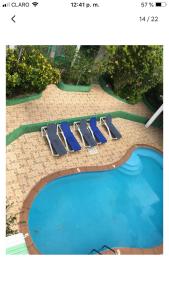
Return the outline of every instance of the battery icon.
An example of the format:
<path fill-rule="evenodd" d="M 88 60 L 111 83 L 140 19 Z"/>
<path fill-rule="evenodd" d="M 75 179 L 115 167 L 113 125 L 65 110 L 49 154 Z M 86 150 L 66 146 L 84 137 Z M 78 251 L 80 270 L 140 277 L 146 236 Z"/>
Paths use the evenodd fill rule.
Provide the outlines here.
<path fill-rule="evenodd" d="M 156 7 L 164 7 L 168 4 L 165 2 L 157 2 L 155 3 Z"/>

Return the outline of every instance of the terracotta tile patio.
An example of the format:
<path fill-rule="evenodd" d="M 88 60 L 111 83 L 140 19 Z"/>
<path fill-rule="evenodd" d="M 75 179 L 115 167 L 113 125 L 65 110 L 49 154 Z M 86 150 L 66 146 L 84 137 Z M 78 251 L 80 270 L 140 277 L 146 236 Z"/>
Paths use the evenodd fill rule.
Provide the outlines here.
<path fill-rule="evenodd" d="M 142 254 L 151 255 L 163 254 L 163 246 L 162 245 L 152 248 L 145 249 L 143 248 L 120 248 L 120 255 L 144 255 Z M 112 251 L 109 250 L 104 252 L 101 254 L 108 255 L 112 255 Z"/>
<path fill-rule="evenodd" d="M 23 135 L 12 143 L 7 148 L 7 203 L 12 205 L 8 212 L 10 215 L 17 213 L 18 217 L 24 200 L 31 189 L 39 180 L 48 174 L 58 171 L 74 167 L 87 166 L 97 166 L 104 165 L 116 162 L 125 155 L 125 154 L 130 147 L 135 144 L 147 144 L 162 150 L 162 132 L 160 129 L 151 127 L 152 128 L 147 129 L 141 124 L 127 120 L 121 119 L 114 119 L 114 123 L 119 129 L 123 135 L 122 139 L 115 141 L 110 141 L 106 144 L 97 146 L 98 153 L 91 155 L 87 149 L 82 149 L 81 152 L 69 154 L 58 158 L 51 155 L 48 145 L 43 137 L 42 139 L 40 132 L 37 132 Z M 107 134 L 103 128 L 100 129 L 108 139 Z"/>
<path fill-rule="evenodd" d="M 76 117 L 94 114 L 101 113 L 116 111 L 125 111 L 148 117 L 151 116 L 151 112 L 148 109 L 143 103 L 139 103 L 135 105 L 130 105 L 116 99 L 102 90 L 102 88 L 97 85 L 93 86 L 92 90 L 88 93 L 66 92 L 61 90 L 54 85 L 49 85 L 43 93 L 42 97 L 40 99 L 25 103 L 20 104 L 13 106 L 7 106 L 7 134 L 13 130 L 23 124 L 27 124 L 45 121 L 61 119 L 63 118 Z"/>

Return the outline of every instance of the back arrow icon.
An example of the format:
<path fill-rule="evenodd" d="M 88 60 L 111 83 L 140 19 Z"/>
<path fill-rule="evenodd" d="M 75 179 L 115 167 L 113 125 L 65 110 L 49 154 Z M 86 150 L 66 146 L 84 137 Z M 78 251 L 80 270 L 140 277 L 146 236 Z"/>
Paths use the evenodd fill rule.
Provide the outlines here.
<path fill-rule="evenodd" d="M 11 19 L 14 23 L 17 22 L 13 19 L 15 18 L 15 14 Z"/>

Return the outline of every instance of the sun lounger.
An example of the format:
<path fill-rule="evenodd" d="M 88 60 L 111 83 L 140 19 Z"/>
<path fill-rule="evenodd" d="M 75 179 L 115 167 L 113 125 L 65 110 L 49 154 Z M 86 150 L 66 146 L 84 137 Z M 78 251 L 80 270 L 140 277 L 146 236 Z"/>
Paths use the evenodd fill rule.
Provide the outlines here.
<path fill-rule="evenodd" d="M 92 117 L 90 120 L 89 125 L 90 123 L 90 128 L 98 144 L 102 144 L 107 142 L 106 138 L 104 136 L 97 126 L 96 117 Z"/>
<path fill-rule="evenodd" d="M 14 235 L 8 236 L 6 238 L 6 254 L 9 255 L 24 255 L 29 254 L 28 251 L 23 234 L 21 233 L 19 233 Z"/>
<path fill-rule="evenodd" d="M 52 155 L 57 156 L 61 156 L 66 154 L 67 152 L 67 151 L 64 146 L 64 145 L 59 137 L 58 132 L 58 128 L 55 124 L 51 124 L 46 127 L 42 127 L 41 130 L 43 136 L 45 135 L 49 144 L 52 154 Z"/>
<path fill-rule="evenodd" d="M 85 147 L 93 147 L 97 145 L 97 144 L 91 132 L 88 127 L 86 120 L 85 121 L 84 119 L 79 122 L 75 122 L 74 125 L 75 127 L 78 131 L 81 137 L 83 143 Z"/>
<path fill-rule="evenodd" d="M 111 139 L 120 139 L 122 136 L 120 132 L 118 130 L 112 123 L 112 117 L 108 115 L 109 116 L 103 117 L 105 118 L 100 118 L 101 125 L 102 123 L 106 128 L 108 132 Z"/>
<path fill-rule="evenodd" d="M 77 151 L 81 150 L 81 146 L 80 145 L 73 134 L 70 128 L 70 126 L 68 122 L 62 122 L 59 127 L 62 133 L 62 134 L 65 138 L 66 146 L 67 146 L 67 150 L 71 152 L 72 151 Z"/>

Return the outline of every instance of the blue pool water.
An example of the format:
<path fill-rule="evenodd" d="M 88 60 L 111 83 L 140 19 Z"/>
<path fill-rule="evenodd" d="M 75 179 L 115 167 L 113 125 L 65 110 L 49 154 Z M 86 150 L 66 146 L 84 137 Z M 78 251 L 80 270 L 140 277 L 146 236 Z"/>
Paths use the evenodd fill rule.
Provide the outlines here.
<path fill-rule="evenodd" d="M 121 166 L 113 170 L 81 173 L 62 177 L 54 180 L 45 185 L 37 195 L 33 202 L 29 213 L 28 224 L 31 237 L 37 249 L 43 254 L 87 254 L 94 248 L 98 250 L 104 245 L 111 247 L 142 247 L 147 248 L 160 245 L 163 241 L 163 208 L 162 204 L 163 180 L 162 155 L 154 150 L 143 148 L 138 148 L 132 154 L 128 160 Z"/>

